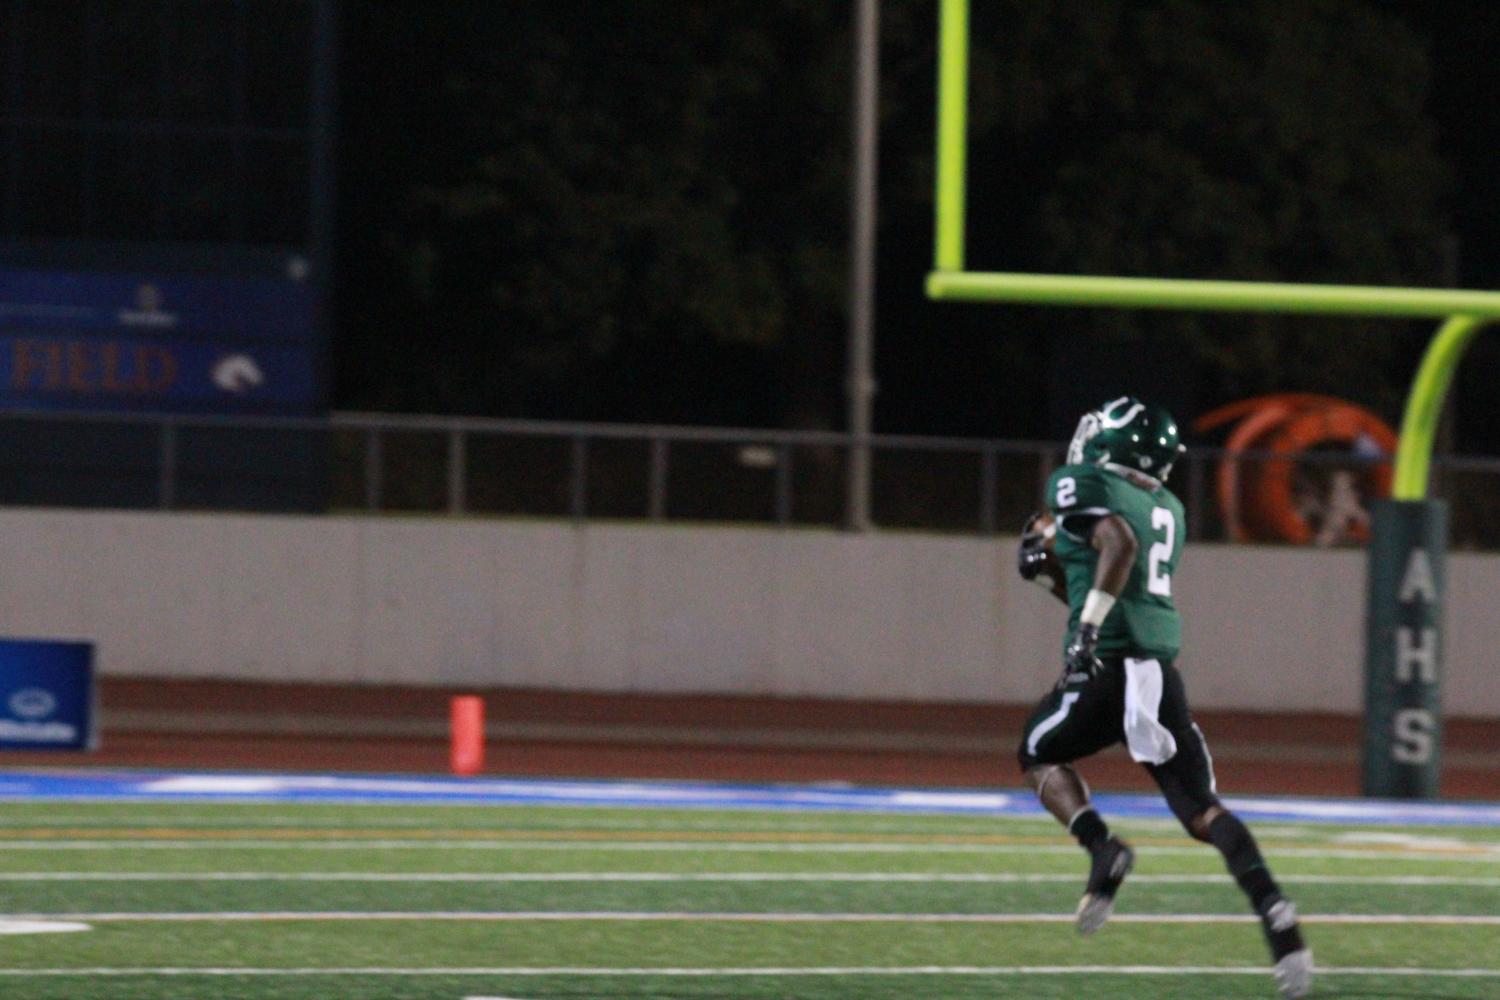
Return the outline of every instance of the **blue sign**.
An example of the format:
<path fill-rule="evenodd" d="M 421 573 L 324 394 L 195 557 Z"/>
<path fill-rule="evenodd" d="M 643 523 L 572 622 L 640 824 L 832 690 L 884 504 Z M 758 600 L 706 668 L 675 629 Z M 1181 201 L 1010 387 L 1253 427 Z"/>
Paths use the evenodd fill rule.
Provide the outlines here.
<path fill-rule="evenodd" d="M 0 749 L 86 749 L 96 745 L 92 643 L 5 639 L 0 641 Z"/>
<path fill-rule="evenodd" d="M 317 298 L 313 285 L 290 274 L 285 279 L 262 276 L 121 274 L 117 273 L 0 269 L 0 332 L 85 332 L 102 335 L 137 335 L 153 332 L 183 338 L 304 342 L 314 339 Z"/>
<path fill-rule="evenodd" d="M 321 408 L 323 393 L 316 373 L 321 346 L 318 289 L 303 276 L 156 275 L 0 269 L 0 406 L 13 408 L 309 414 Z"/>
<path fill-rule="evenodd" d="M 43 410 L 103 409 L 137 411 L 310 413 L 319 395 L 311 347 L 264 343 L 199 342 L 162 338 L 33 335 L 17 336 L 0 333 L 0 400 L 13 406 Z"/>

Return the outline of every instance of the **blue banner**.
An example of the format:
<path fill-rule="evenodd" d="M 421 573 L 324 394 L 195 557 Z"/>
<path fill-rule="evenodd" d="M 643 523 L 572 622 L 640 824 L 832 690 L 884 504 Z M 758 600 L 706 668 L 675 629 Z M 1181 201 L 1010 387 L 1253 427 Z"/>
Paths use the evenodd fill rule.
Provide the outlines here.
<path fill-rule="evenodd" d="M 92 643 L 10 639 L 0 640 L 0 749 L 87 749 L 95 744 L 93 649 Z"/>
<path fill-rule="evenodd" d="M 321 347 L 318 290 L 303 276 L 153 275 L 0 269 L 0 408 L 309 414 L 321 408 L 323 394 L 317 372 Z"/>
<path fill-rule="evenodd" d="M 159 338 L 31 335 L 17 336 L 0 333 L 0 402 L 20 408 L 48 410 L 100 409 L 137 411 L 310 413 L 320 395 L 314 372 L 315 362 L 311 347 L 266 343 L 198 342 Z"/>
<path fill-rule="evenodd" d="M 291 275 L 283 280 L 261 276 L 119 274 L 115 273 L 0 269 L 0 332 L 86 332 L 103 335 L 160 334 L 185 339 L 311 341 L 316 333 L 316 292 L 312 285 Z"/>

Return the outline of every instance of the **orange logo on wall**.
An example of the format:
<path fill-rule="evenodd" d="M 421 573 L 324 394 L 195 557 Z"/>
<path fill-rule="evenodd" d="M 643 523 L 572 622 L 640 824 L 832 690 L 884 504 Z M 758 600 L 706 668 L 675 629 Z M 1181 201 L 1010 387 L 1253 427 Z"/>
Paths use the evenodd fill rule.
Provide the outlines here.
<path fill-rule="evenodd" d="M 167 392 L 177 380 L 178 364 L 176 356 L 165 348 L 148 344 L 123 344 L 111 341 L 21 338 L 12 342 L 11 389 L 18 391 L 62 391 L 85 395 L 119 395 L 136 396 L 157 395 Z"/>
<path fill-rule="evenodd" d="M 1216 477 L 1217 498 L 1229 537 L 1237 541 L 1284 541 L 1300 544 L 1335 545 L 1369 540 L 1368 500 L 1390 494 L 1392 471 L 1388 460 L 1395 450 L 1398 437 L 1388 425 L 1368 409 L 1335 397 L 1287 392 L 1233 403 L 1200 417 L 1192 427 L 1201 433 L 1232 424 Z"/>

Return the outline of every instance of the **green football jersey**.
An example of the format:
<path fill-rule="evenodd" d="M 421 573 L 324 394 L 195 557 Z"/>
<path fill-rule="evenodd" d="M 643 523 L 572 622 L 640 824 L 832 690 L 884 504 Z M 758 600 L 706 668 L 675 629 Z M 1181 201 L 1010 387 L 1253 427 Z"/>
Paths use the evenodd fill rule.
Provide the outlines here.
<path fill-rule="evenodd" d="M 1061 466 L 1049 479 L 1046 502 L 1058 521 L 1054 552 L 1065 572 L 1070 613 L 1066 645 L 1076 629 L 1086 597 L 1094 583 L 1099 554 L 1088 542 L 1085 529 L 1092 520 L 1112 513 L 1125 519 L 1138 541 L 1135 563 L 1114 607 L 1100 627 L 1099 655 L 1175 658 L 1181 643 L 1180 617 L 1173 602 L 1173 578 L 1185 537 L 1185 511 L 1178 498 L 1162 485 L 1153 491 L 1099 465 L 1074 465 Z"/>

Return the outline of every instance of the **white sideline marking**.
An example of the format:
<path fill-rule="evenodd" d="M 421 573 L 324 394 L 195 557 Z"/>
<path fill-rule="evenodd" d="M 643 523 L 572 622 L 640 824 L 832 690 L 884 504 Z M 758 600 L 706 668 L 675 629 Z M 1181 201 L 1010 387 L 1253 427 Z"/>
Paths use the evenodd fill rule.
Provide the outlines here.
<path fill-rule="evenodd" d="M 257 839 L 226 839 L 160 840 L 126 838 L 5 841 L 4 850 L 67 851 L 213 850 L 236 849 L 277 850 L 367 850 L 580 851 L 728 853 L 982 854 L 1079 855 L 1078 847 L 1068 844 L 996 844 L 911 841 L 902 843 L 734 841 L 530 840 L 324 839 L 300 841 Z M 1328 859 L 1372 860 L 1386 858 L 1429 861 L 1492 864 L 1500 859 L 1500 844 L 1481 843 L 1468 846 L 1462 851 L 1419 849 L 1381 849 L 1275 848 L 1267 852 L 1272 859 L 1292 857 Z M 1198 845 L 1147 845 L 1151 855 L 1207 856 L 1211 849 Z"/>
<path fill-rule="evenodd" d="M 1040 884 L 1078 882 L 1077 873 L 745 873 L 570 872 L 550 873 L 510 872 L 460 873 L 319 872 L 269 873 L 257 872 L 0 872 L 0 882 L 201 882 L 504 883 L 876 883 Z M 1429 876 L 1289 875 L 1281 880 L 1287 884 L 1410 886 L 1453 886 L 1500 887 L 1500 877 Z M 1217 884 L 1229 882 L 1226 874 L 1132 875 L 1131 884 Z"/>
<path fill-rule="evenodd" d="M 1122 976 L 1237 975 L 1267 976 L 1269 970 L 1263 967 L 1081 965 L 1077 966 L 912 966 L 661 968 L 637 967 L 355 967 L 293 968 L 172 967 L 0 968 L 0 977 L 45 976 L 103 977 L 108 976 L 206 976 L 495 976 L 705 977 L 882 976 L 1023 976 L 1118 975 Z M 1320 976 L 1483 978 L 1500 977 L 1500 968 L 1320 967 L 1315 972 Z"/>
<path fill-rule="evenodd" d="M 340 921 L 599 922 L 874 923 L 965 923 L 986 924 L 1075 923 L 1076 913 L 971 913 L 785 912 L 603 911 L 211 911 L 167 912 L 163 911 L 27 914 L 17 916 L 22 920 L 66 919 L 99 923 L 123 922 L 168 923 L 223 922 L 335 922 Z M 1313 914 L 1300 916 L 1304 923 L 1358 925 L 1500 926 L 1500 915 Z M 1258 917 L 1247 914 L 1116 914 L 1110 918 L 1113 923 L 1158 924 L 1203 923 L 1258 923 Z"/>
<path fill-rule="evenodd" d="M 1000 792 L 897 789 L 860 793 L 849 790 L 830 791 L 813 786 L 765 792 L 730 786 L 709 786 L 637 781 L 570 781 L 471 779 L 458 781 L 334 775 L 225 775 L 192 773 L 166 776 L 141 783 L 136 792 L 148 795 L 198 795 L 264 797 L 308 790 L 363 793 L 381 797 L 393 794 L 480 799 L 521 796 L 533 804 L 618 802 L 631 805 L 644 798 L 657 805 L 695 804 L 731 807 L 789 802 L 794 805 L 857 805 L 862 803 L 901 808 L 931 807 L 1002 810 L 1015 801 L 1015 796 Z"/>
<path fill-rule="evenodd" d="M 6 920 L 0 920 L 0 935 L 25 935 L 80 932 L 92 929 L 87 923 L 63 922 L 45 919 L 29 920 Z"/>
<path fill-rule="evenodd" d="M 1464 849 L 1471 842 L 1458 838 L 1379 831 L 1349 831 L 1330 838 L 1334 842 L 1352 845 L 1369 844 L 1392 845 L 1411 849 L 1442 850 Z"/>

